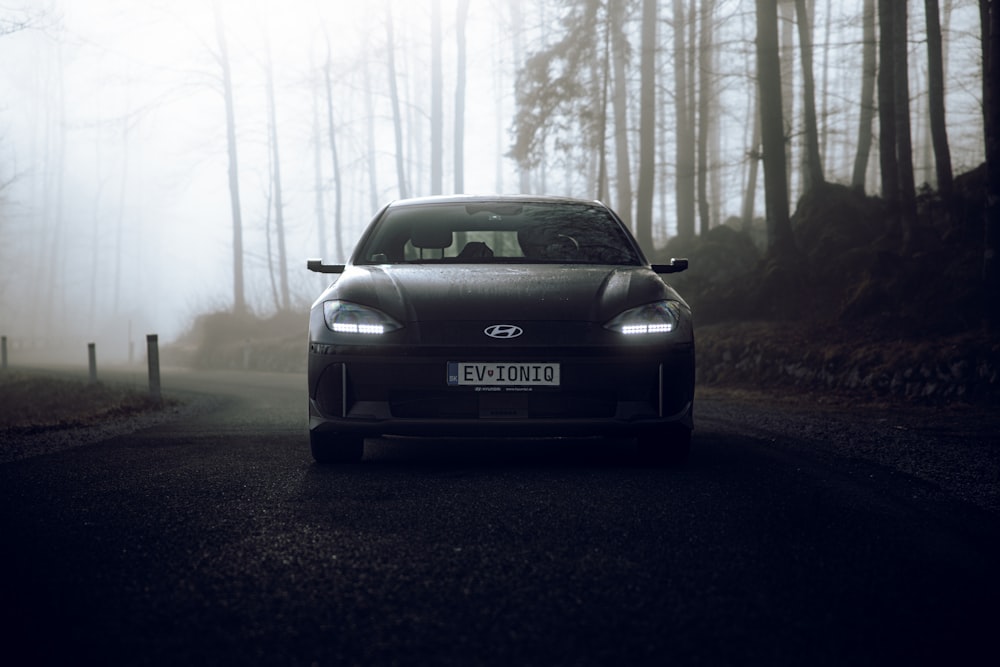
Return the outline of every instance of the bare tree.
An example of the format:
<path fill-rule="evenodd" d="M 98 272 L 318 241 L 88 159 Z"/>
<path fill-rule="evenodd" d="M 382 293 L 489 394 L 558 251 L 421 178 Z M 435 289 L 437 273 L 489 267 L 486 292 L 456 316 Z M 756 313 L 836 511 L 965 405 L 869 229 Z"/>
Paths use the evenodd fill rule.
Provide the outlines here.
<path fill-rule="evenodd" d="M 269 40 L 265 30 L 265 68 L 269 139 L 271 158 L 271 181 L 273 189 L 274 219 L 278 250 L 278 266 L 280 289 L 280 308 L 286 311 L 290 309 L 291 304 L 288 278 L 286 240 L 285 235 L 283 195 L 277 117 L 277 105 L 274 87 L 273 67 Z"/>
<path fill-rule="evenodd" d="M 432 0 L 431 5 L 431 113 L 430 117 L 431 133 L 431 154 L 430 158 L 431 170 L 430 194 L 434 195 L 443 194 L 443 82 L 441 12 L 441 0 Z"/>
<path fill-rule="evenodd" d="M 324 177 L 322 167 L 322 148 L 323 144 L 319 110 L 320 102 L 318 86 L 314 86 L 312 93 L 312 137 L 311 141 L 313 152 L 314 198 L 314 211 L 316 218 L 318 240 L 317 244 L 320 258 L 327 257 L 327 247 L 325 199 L 324 195 L 325 189 Z"/>
<path fill-rule="evenodd" d="M 852 187 L 860 191 L 864 191 L 872 140 L 872 125 L 874 113 L 874 94 L 877 68 L 875 27 L 876 21 L 876 0 L 864 0 L 863 15 L 861 102 L 856 155 L 852 175 Z"/>
<path fill-rule="evenodd" d="M 686 41 L 684 32 L 686 24 L 684 0 L 673 0 L 674 56 L 674 70 L 675 82 L 674 89 L 676 128 L 676 151 L 675 160 L 676 180 L 675 189 L 676 199 L 677 235 L 681 238 L 692 238 L 695 234 L 695 136 L 691 103 L 688 96 L 688 77 Z M 644 172 L 640 170 L 640 183 Z"/>
<path fill-rule="evenodd" d="M 805 0 L 795 0 L 802 68 L 803 90 L 803 108 L 805 127 L 805 171 L 803 177 L 803 193 L 824 182 L 823 166 L 819 148 L 819 136 L 815 100 L 815 85 L 813 67 L 812 21 L 808 13 Z"/>
<path fill-rule="evenodd" d="M 749 129 L 751 136 L 747 153 L 747 178 L 741 214 L 741 227 L 745 232 L 752 229 L 758 180 L 758 174 L 761 155 L 761 130 L 760 95 L 759 86 L 753 86 L 752 101 L 749 106 L 751 122 Z"/>
<path fill-rule="evenodd" d="M 904 252 L 910 249 L 917 217 L 915 184 L 913 164 L 909 99 L 908 49 L 907 2 L 894 2 L 892 46 L 894 74 L 894 103 L 896 134 L 896 143 L 899 196 L 898 202 L 902 236 L 902 241 Z"/>
<path fill-rule="evenodd" d="M 465 189 L 464 182 L 464 168 L 465 106 L 466 86 L 467 46 L 466 25 L 470 0 L 459 0 L 456 11 L 457 67 L 455 98 L 454 143 L 454 165 L 455 193 L 463 193 Z"/>
<path fill-rule="evenodd" d="M 745 115 L 749 120 L 745 129 L 745 152 L 746 178 L 741 211 L 741 227 L 746 233 L 752 230 L 758 185 L 758 176 L 761 154 L 761 148 L 760 101 L 760 89 L 756 82 L 756 72 L 754 58 L 744 57 L 745 77 L 752 84 Z"/>
<path fill-rule="evenodd" d="M 657 14 L 657 0 L 643 0 L 642 7 L 640 70 L 641 84 L 640 96 L 639 159 L 639 170 L 636 205 L 636 235 L 640 246 L 648 252 L 653 252 L 652 222 L 655 181 L 656 76 Z"/>
<path fill-rule="evenodd" d="M 243 260 L 242 221 L 240 198 L 236 130 L 232 81 L 226 36 L 218 0 L 213 0 L 213 13 L 219 52 L 215 55 L 222 72 L 223 95 L 225 104 L 228 164 L 228 176 L 233 235 L 234 313 L 241 314 L 246 313 L 246 304 L 244 288 Z"/>
<path fill-rule="evenodd" d="M 790 221 L 782 103 L 782 86 L 777 23 L 778 19 L 776 0 L 756 0 L 758 78 L 760 89 L 760 105 L 767 219 L 768 250 L 773 256 L 784 257 L 795 251 Z"/>
<path fill-rule="evenodd" d="M 127 118 L 121 121 L 121 134 L 122 154 L 121 177 L 119 181 L 118 202 L 118 209 L 115 230 L 115 270 L 114 283 L 113 314 L 117 316 L 120 311 L 120 306 L 122 275 L 122 267 L 124 254 L 123 241 L 123 232 L 125 225 L 126 198 L 128 193 L 129 153 L 130 120 Z M 131 362 L 131 349 L 129 353 Z"/>
<path fill-rule="evenodd" d="M 803 170 L 791 170 L 786 166 L 795 164 L 798 153 L 796 142 L 790 139 L 797 134 L 792 122 L 797 118 L 795 87 L 795 66 L 799 59 L 796 55 L 794 39 L 796 22 L 794 15 L 795 9 L 794 0 L 777 0 L 779 57 L 781 67 L 780 72 L 782 91 L 782 108 L 785 138 L 786 168 L 786 176 L 789 180 L 788 188 L 790 192 L 795 192 L 797 186 L 792 181 L 793 176 L 801 176 Z"/>
<path fill-rule="evenodd" d="M 707 186 L 710 164 L 708 150 L 711 120 L 713 116 L 710 112 L 712 98 L 712 80 L 713 24 L 712 17 L 716 0 L 706 0 L 701 5 L 699 20 L 698 68 L 698 86 L 697 159 L 697 180 L 696 184 L 700 234 L 706 234 L 711 226 L 711 211 Z"/>
<path fill-rule="evenodd" d="M 387 65 L 387 72 L 390 90 L 390 95 L 393 117 L 396 152 L 395 158 L 399 197 L 406 199 L 409 195 L 406 176 L 402 120 L 400 109 L 400 100 L 397 79 L 395 56 L 395 46 L 394 23 L 391 8 L 387 2 L 385 14 Z"/>
<path fill-rule="evenodd" d="M 98 308 L 98 270 L 101 265 L 101 220 L 102 216 L 101 203 L 108 178 L 103 172 L 103 148 L 105 143 L 100 125 L 95 133 L 95 158 L 94 174 L 97 180 L 97 185 L 94 192 L 91 232 L 91 254 L 89 284 L 88 323 L 88 330 L 92 331 L 96 322 L 96 316 Z"/>
<path fill-rule="evenodd" d="M 602 47 L 600 57 L 592 63 L 592 80 L 600 87 L 599 109 L 597 121 L 597 144 L 592 154 L 597 163 L 596 190 L 596 199 L 607 202 L 608 182 L 607 143 L 607 123 L 610 92 L 611 54 L 611 35 L 612 29 L 610 20 L 604 20 L 601 38 Z"/>
<path fill-rule="evenodd" d="M 830 125 L 829 121 L 830 115 L 830 78 L 829 74 L 831 59 L 833 21 L 831 19 L 833 4 L 833 0 L 825 0 L 825 13 L 826 19 L 824 23 L 822 77 L 820 85 L 822 93 L 821 118 L 823 118 L 820 142 L 820 150 L 825 165 L 829 165 L 834 150 L 829 145 Z M 816 0 L 812 0 L 814 10 L 812 14 L 815 23 L 816 11 L 815 13 Z"/>
<path fill-rule="evenodd" d="M 928 83 L 929 122 L 935 158 L 935 167 L 938 190 L 948 211 L 953 198 L 953 179 L 951 159 L 946 126 L 944 79 L 941 30 L 938 0 L 925 0 L 925 8 L 927 27 Z"/>
<path fill-rule="evenodd" d="M 273 153 L 268 149 L 267 156 L 267 171 L 265 205 L 264 231 L 265 245 L 265 259 L 267 267 L 268 279 L 271 290 L 273 304 L 276 311 L 282 310 L 281 300 L 274 262 L 274 256 L 272 227 L 274 204 Z M 268 140 L 270 145 L 271 130 L 268 126 Z"/>
<path fill-rule="evenodd" d="M 625 224 L 630 227 L 632 223 L 632 184 L 630 155 L 628 137 L 628 81 L 626 75 L 629 45 L 625 31 L 626 3 L 612 2 L 609 7 L 609 23 L 612 34 L 613 86 L 612 104 L 615 124 L 614 135 L 615 142 L 616 196 L 616 209 Z"/>
<path fill-rule="evenodd" d="M 880 62 L 878 79 L 880 138 L 880 156 L 883 198 L 887 201 L 891 234 L 898 237 L 904 252 L 910 248 L 916 219 L 916 200 L 913 170 L 910 122 L 907 52 L 907 21 L 906 4 L 890 0 L 879 0 L 879 21 L 880 33 L 879 44 Z"/>
<path fill-rule="evenodd" d="M 45 29 L 52 26 L 56 20 L 49 9 L 43 6 L 33 7 L 29 3 L 16 9 L 4 7 L 0 16 L 0 37 L 26 30 L 39 29 Z"/>
<path fill-rule="evenodd" d="M 326 63 L 324 69 L 324 78 L 326 95 L 327 129 L 332 171 L 334 182 L 334 230 L 336 249 L 335 256 L 342 259 L 346 256 L 343 241 L 343 187 L 338 150 L 336 129 L 334 121 L 334 100 L 332 84 L 332 63 L 329 36 L 325 32 L 326 40 Z"/>
<path fill-rule="evenodd" d="M 879 114 L 879 147 L 881 186 L 882 196 L 886 203 L 893 228 L 899 228 L 899 193 L 896 145 L 895 104 L 895 70 L 893 66 L 893 24 L 894 14 L 893 7 L 895 0 L 878 0 L 879 28 L 878 108 Z"/>
<path fill-rule="evenodd" d="M 362 63 L 364 87 L 364 97 L 366 117 L 366 149 L 369 203 L 369 208 L 372 215 L 378 209 L 380 198 L 378 184 L 376 158 L 377 154 L 375 136 L 375 127 L 374 94 L 371 84 L 371 75 L 368 60 L 363 58 Z"/>
<path fill-rule="evenodd" d="M 997 256 L 1000 251 L 1000 8 L 995 0 L 980 0 L 981 27 L 983 55 L 983 89 L 987 184 L 987 200 L 984 209 L 984 242 L 983 265 L 984 321 L 990 331 L 1000 330 L 1000 260 Z"/>

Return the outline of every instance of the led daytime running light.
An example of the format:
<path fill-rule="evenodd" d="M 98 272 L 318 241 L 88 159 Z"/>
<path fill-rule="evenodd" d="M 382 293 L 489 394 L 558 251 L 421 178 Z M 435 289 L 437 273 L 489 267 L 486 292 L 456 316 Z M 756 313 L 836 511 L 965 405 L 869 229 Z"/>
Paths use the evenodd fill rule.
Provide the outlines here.
<path fill-rule="evenodd" d="M 664 300 L 636 307 L 623 312 L 604 325 L 606 329 L 627 336 L 661 335 L 670 333 L 676 330 L 680 321 L 680 310 L 676 301 Z"/>
<path fill-rule="evenodd" d="M 388 315 L 376 309 L 348 302 L 337 300 L 323 302 L 323 307 L 326 324 L 331 331 L 342 334 L 381 335 L 400 329 L 402 325 Z"/>
<path fill-rule="evenodd" d="M 673 325 L 669 323 L 663 324 L 645 324 L 625 325 L 621 327 L 621 333 L 627 335 L 633 335 L 655 333 L 670 333 L 673 329 Z"/>
<path fill-rule="evenodd" d="M 357 324 L 334 322 L 332 327 L 333 331 L 340 333 L 350 333 L 373 334 L 379 335 L 385 333 L 385 327 L 382 325 Z"/>

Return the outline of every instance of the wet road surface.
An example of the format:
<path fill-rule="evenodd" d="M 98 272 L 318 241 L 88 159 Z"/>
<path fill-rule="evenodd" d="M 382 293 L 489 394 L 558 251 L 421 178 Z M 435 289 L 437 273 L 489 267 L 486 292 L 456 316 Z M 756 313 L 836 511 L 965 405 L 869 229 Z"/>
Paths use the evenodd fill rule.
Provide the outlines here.
<path fill-rule="evenodd" d="M 0 465 L 0 604 L 5 664 L 545 665 L 670 664 L 698 665 L 993 664 L 1000 652 L 1000 515 L 992 507 L 990 469 L 951 485 L 859 451 L 863 434 L 884 427 L 927 445 L 927 431 L 887 426 L 874 416 L 871 430 L 823 413 L 801 418 L 729 395 L 700 401 L 692 459 L 684 468 L 646 468 L 634 462 L 629 440 L 484 441 L 369 440 L 362 464 L 320 468 L 309 457 L 303 376 L 236 373 L 165 378 L 168 386 L 211 394 L 211 404 L 193 415 L 100 442 Z M 865 444 L 866 450 L 906 446 L 888 437 Z"/>

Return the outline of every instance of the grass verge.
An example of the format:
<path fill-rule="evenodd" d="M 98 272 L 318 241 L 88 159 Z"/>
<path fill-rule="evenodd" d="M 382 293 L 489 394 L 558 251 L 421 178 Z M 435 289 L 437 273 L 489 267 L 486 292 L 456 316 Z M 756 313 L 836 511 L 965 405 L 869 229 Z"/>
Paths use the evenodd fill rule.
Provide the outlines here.
<path fill-rule="evenodd" d="M 18 371 L 0 371 L 0 434 L 28 434 L 61 429 L 91 426 L 156 410 L 177 403 L 168 399 L 159 403 L 150 398 L 148 393 L 129 387 L 99 383 L 91 384 L 86 381 L 40 375 Z"/>

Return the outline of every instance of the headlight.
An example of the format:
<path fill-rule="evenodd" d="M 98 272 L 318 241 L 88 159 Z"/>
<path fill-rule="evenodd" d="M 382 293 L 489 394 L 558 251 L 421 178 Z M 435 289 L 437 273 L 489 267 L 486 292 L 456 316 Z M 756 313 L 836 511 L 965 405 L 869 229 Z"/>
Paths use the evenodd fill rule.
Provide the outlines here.
<path fill-rule="evenodd" d="M 337 333 L 379 335 L 400 329 L 402 325 L 388 315 L 376 309 L 344 301 L 325 301 L 323 305 L 325 321 L 329 329 Z"/>
<path fill-rule="evenodd" d="M 674 301 L 663 300 L 630 309 L 618 315 L 603 326 L 607 329 L 626 335 L 665 334 L 672 332 L 678 327 L 680 320 L 680 311 L 678 303 Z"/>

